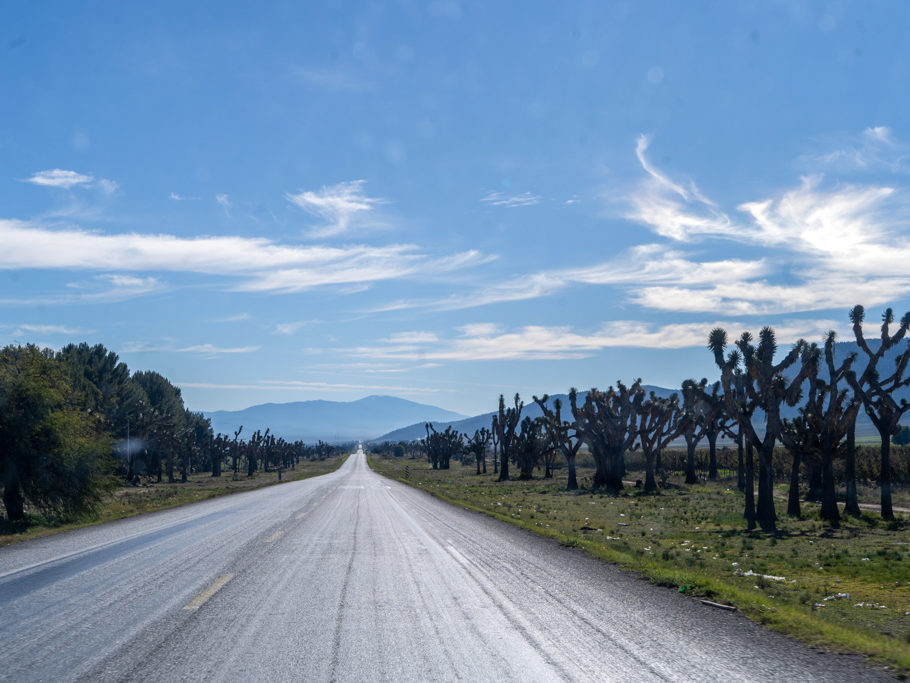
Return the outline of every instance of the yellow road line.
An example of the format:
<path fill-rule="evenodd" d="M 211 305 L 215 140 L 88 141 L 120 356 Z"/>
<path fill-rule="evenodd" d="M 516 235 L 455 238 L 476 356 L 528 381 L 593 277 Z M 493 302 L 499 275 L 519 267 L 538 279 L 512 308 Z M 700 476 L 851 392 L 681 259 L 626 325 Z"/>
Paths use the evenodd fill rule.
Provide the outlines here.
<path fill-rule="evenodd" d="M 234 574 L 224 574 L 217 579 L 209 586 L 199 594 L 189 603 L 183 609 L 185 610 L 196 611 L 226 584 L 234 577 Z"/>
<path fill-rule="evenodd" d="M 283 535 L 284 531 L 278 530 L 271 535 L 267 538 L 265 540 L 266 543 L 270 543 L 275 541 Z"/>
<path fill-rule="evenodd" d="M 306 512 L 304 511 L 302 511 L 295 516 L 295 519 L 298 520 L 302 519 L 306 514 Z"/>

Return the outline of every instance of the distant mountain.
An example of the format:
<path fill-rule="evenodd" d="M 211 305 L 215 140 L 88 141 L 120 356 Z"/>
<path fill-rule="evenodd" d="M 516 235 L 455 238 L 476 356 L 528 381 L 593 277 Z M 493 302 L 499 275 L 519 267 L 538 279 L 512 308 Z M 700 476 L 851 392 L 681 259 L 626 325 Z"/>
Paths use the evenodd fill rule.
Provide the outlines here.
<path fill-rule="evenodd" d="M 432 422 L 434 428 L 440 431 L 451 425 L 454 429 L 472 436 L 475 431 L 483 427 L 490 428 L 492 417 L 496 411 L 492 411 L 472 417 L 456 421 L 446 421 Z M 379 442 L 386 441 L 396 442 L 401 441 L 410 441 L 426 437 L 425 421 L 402 428 L 383 435 L 374 440 Z M 526 416 L 533 418 L 541 416 L 542 411 L 530 396 L 525 403 L 521 416 L 523 420 Z M 571 413 L 568 394 L 554 394 L 549 397 L 548 405 L 552 406 L 553 402 L 557 398 L 561 400 L 563 406 L 562 413 L 565 419 L 570 419 Z M 644 390 L 649 393 L 653 391 L 657 396 L 665 398 L 671 395 L 675 390 L 649 385 L 643 385 Z M 583 403 L 586 392 L 579 392 L 579 403 Z"/>
<path fill-rule="evenodd" d="M 464 415 L 430 405 L 422 404 L 391 396 L 371 396 L 352 402 L 342 402 L 318 400 L 278 404 L 274 403 L 259 404 L 239 411 L 215 411 L 204 414 L 211 419 L 214 431 L 232 435 L 241 424 L 245 437 L 259 429 L 271 428 L 271 433 L 291 441 L 299 439 L 309 443 L 321 440 L 332 443 L 373 439 L 378 435 L 408 424 L 430 421 L 448 421 L 464 419 Z"/>
<path fill-rule="evenodd" d="M 435 428 L 440 431 L 450 425 L 457 430 L 470 435 L 482 427 L 490 428 L 493 411 L 457 421 L 441 421 L 433 423 Z M 865 369 L 867 359 L 855 341 L 835 343 L 834 360 L 836 367 L 852 353 L 858 354 L 852 369 L 860 376 Z M 379 437 L 374 441 L 411 441 L 425 437 L 424 421 L 392 431 Z M 857 420 L 856 431 L 858 437 L 877 436 L 878 432 L 864 411 L 860 410 Z M 898 352 L 905 347 L 902 343 L 898 348 L 889 350 L 878 364 L 879 373 L 884 376 L 893 372 Z M 674 393 L 681 394 L 681 388 L 670 389 L 663 387 L 642 385 L 646 392 L 653 392 L 664 399 Z M 522 413 L 522 420 L 526 415 L 534 418 L 542 414 L 539 408 L 529 396 Z M 792 418 L 798 415 L 799 405 L 791 407 L 784 405 L 780 414 L 785 418 Z M 551 401 L 559 396 L 564 406 L 563 413 L 569 420 L 568 398 L 567 394 L 551 395 Z M 905 387 L 895 393 L 899 403 L 901 399 L 910 400 L 910 387 Z M 798 361 L 786 371 L 786 375 L 793 378 L 799 370 Z M 789 347 L 782 346 L 775 359 L 779 362 L 788 351 Z M 828 375 L 823 359 L 819 377 L 825 380 Z M 872 338 L 868 344 L 873 351 L 877 349 L 879 342 Z M 756 422 L 764 421 L 760 410 L 756 415 Z M 847 382 L 843 381 L 839 385 L 841 389 L 849 389 Z M 719 380 L 718 376 L 707 377 L 709 383 Z M 583 402 L 584 392 L 580 392 L 579 403 Z M 904 424 L 910 423 L 910 419 L 905 419 Z"/>

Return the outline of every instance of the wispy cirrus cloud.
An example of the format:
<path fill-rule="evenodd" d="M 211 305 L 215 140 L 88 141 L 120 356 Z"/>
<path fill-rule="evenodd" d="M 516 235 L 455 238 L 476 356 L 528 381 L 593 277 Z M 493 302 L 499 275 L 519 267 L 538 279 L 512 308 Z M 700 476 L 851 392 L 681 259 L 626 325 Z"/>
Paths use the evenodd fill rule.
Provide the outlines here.
<path fill-rule="evenodd" d="M 181 353 L 191 353 L 209 357 L 228 355 L 252 353 L 260 349 L 260 346 L 222 347 L 209 343 L 181 346 L 170 344 L 158 345 L 146 342 L 138 342 L 132 341 L 124 343 L 119 351 L 123 353 L 141 353 L 158 352 Z"/>
<path fill-rule="evenodd" d="M 87 334 L 89 331 L 71 327 L 65 325 L 43 324 L 22 324 L 12 325 L 4 324 L 0 326 L 0 331 L 4 331 L 4 336 L 11 338 L 31 338 L 37 335 L 46 336 L 68 336 Z"/>
<path fill-rule="evenodd" d="M 71 189 L 75 187 L 94 188 L 107 195 L 114 194 L 120 187 L 115 181 L 104 178 L 96 178 L 92 175 L 80 173 L 71 170 L 57 169 L 51 169 L 37 172 L 22 181 L 39 186 L 66 189 Z"/>
<path fill-rule="evenodd" d="M 384 204 L 386 200 L 367 196 L 364 191 L 365 180 L 355 180 L 324 187 L 317 191 L 301 191 L 297 193 L 286 193 L 285 198 L 296 206 L 325 221 L 324 225 L 309 231 L 312 237 L 329 237 L 345 233 L 354 227 L 363 227 L 365 219 L 377 205 Z"/>
<path fill-rule="evenodd" d="M 479 201 L 492 206 L 501 206 L 509 208 L 513 207 L 532 206 L 540 203 L 540 197 L 529 192 L 525 192 L 517 195 L 508 195 L 499 191 L 491 191 Z"/>
<path fill-rule="evenodd" d="M 295 321 L 276 324 L 272 334 L 287 335 L 291 335 L 308 325 L 321 322 L 317 320 L 302 320 L 298 321 Z"/>
<path fill-rule="evenodd" d="M 910 146 L 897 138 L 889 127 L 878 125 L 867 127 L 860 135 L 842 136 L 825 142 L 826 147 L 833 148 L 819 153 L 805 155 L 800 158 L 801 162 L 814 170 L 865 171 L 885 170 L 895 172 L 906 172 L 910 167 Z"/>
<path fill-rule="evenodd" d="M 79 173 L 70 170 L 56 169 L 52 169 L 34 173 L 30 178 L 25 179 L 26 182 L 36 185 L 50 187 L 55 187 L 68 189 L 75 186 L 82 185 L 90 185 L 95 180 L 93 176 Z"/>
<path fill-rule="evenodd" d="M 346 392 L 354 390 L 379 391 L 385 393 L 395 393 L 438 394 L 445 390 L 435 387 L 423 387 L 376 384 L 344 383 L 336 383 L 317 381 L 274 380 L 262 380 L 252 382 L 231 384 L 223 383 L 180 381 L 174 382 L 180 387 L 211 389 L 229 389 L 262 390 L 272 392 L 279 390 L 284 390 L 308 392 L 313 391 L 324 392 Z"/>
<path fill-rule="evenodd" d="M 184 196 L 174 192 L 169 193 L 169 199 L 173 201 L 197 201 L 201 199 L 200 197 L 196 196 Z M 218 195 L 219 197 L 223 195 Z"/>
<path fill-rule="evenodd" d="M 343 287 L 411 277 L 432 277 L 488 261 L 490 257 L 475 250 L 433 257 L 414 245 L 403 244 L 382 246 L 350 245 L 339 247 L 283 244 L 262 238 L 201 236 L 188 238 L 165 234 L 125 233 L 106 234 L 71 228 L 53 230 L 30 222 L 0 219 L 0 269 L 109 270 L 112 263 L 122 271 L 154 271 L 198 273 L 229 279 L 228 290 L 257 292 L 297 292 L 324 286 Z M 156 278 L 131 275 L 97 275 L 119 291 L 143 293 L 162 286 Z"/>
<path fill-rule="evenodd" d="M 614 321 L 603 323 L 598 329 L 588 332 L 576 330 L 569 326 L 527 326 L 511 329 L 492 323 L 478 323 L 457 328 L 457 336 L 440 338 L 434 334 L 412 334 L 406 337 L 385 339 L 379 344 L 348 349 L 349 355 L 390 360 L 407 361 L 546 360 L 585 359 L 604 349 L 615 347 L 674 349 L 705 346 L 710 331 L 716 327 L 722 327 L 735 336 L 754 327 L 735 320 L 715 320 L 708 322 L 679 323 L 659 325 L 637 321 Z M 831 320 L 791 320 L 774 327 L 780 343 L 790 343 L 800 338 L 821 339 L 829 329 L 844 327 Z"/>
<path fill-rule="evenodd" d="M 738 216 L 734 219 L 690 185 L 673 181 L 651 164 L 646 155 L 649 139 L 640 137 L 636 152 L 647 178 L 630 197 L 631 210 L 625 217 L 647 225 L 660 235 L 684 244 L 714 238 L 738 243 L 757 256 L 751 269 L 739 263 L 715 279 L 694 283 L 688 280 L 692 265 L 660 258 L 661 267 L 668 266 L 679 274 L 661 283 L 648 282 L 628 283 L 631 302 L 654 309 L 699 312 L 732 312 L 740 314 L 765 314 L 845 308 L 861 300 L 872 306 L 910 295 L 910 281 L 905 264 L 910 261 L 910 246 L 906 239 L 906 226 L 910 220 L 910 201 L 906 192 L 886 185 L 837 184 L 825 186 L 821 175 L 804 176 L 797 186 L 770 197 L 737 205 Z M 877 143 L 891 144 L 891 132 L 878 126 L 867 130 L 863 136 Z"/>

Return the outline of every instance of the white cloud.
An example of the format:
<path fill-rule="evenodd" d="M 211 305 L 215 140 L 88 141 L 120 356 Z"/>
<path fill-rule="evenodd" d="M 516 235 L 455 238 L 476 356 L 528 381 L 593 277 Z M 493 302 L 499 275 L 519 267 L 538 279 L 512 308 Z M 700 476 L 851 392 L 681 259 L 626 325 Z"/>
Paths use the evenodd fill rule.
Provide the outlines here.
<path fill-rule="evenodd" d="M 498 191 L 491 191 L 479 201 L 493 206 L 516 207 L 537 205 L 540 201 L 540 197 L 529 192 L 522 193 L 517 195 L 507 195 Z"/>
<path fill-rule="evenodd" d="M 910 146 L 898 140 L 888 126 L 868 126 L 860 135 L 842 136 L 826 142 L 827 147 L 835 147 L 829 151 L 802 156 L 801 160 L 804 164 L 816 170 L 820 168 L 826 170 L 862 171 L 885 170 L 895 172 L 906 172 L 908 167 L 908 155 L 910 155 Z"/>
<path fill-rule="evenodd" d="M 891 135 L 891 130 L 885 126 L 875 126 L 864 129 L 863 136 L 877 142 L 889 144 L 892 142 Z"/>
<path fill-rule="evenodd" d="M 24 181 L 37 185 L 63 188 L 67 189 L 79 185 L 91 185 L 94 179 L 93 176 L 81 174 L 70 170 L 54 169 L 37 172 Z"/>
<path fill-rule="evenodd" d="M 119 184 L 115 181 L 108 179 L 101 178 L 96 181 L 95 186 L 102 191 L 105 195 L 111 195 L 115 193 L 119 190 Z"/>
<path fill-rule="evenodd" d="M 637 141 L 636 152 L 639 162 L 648 177 L 627 199 L 630 208 L 626 214 L 626 218 L 651 226 L 659 235 L 679 241 L 689 241 L 694 237 L 708 235 L 736 238 L 742 234 L 743 227 L 736 224 L 710 200 L 704 196 L 690 180 L 688 191 L 683 185 L 673 181 L 649 162 L 645 153 L 650 145 L 650 138 L 642 134 Z"/>
<path fill-rule="evenodd" d="M 699 262 L 688 258 L 680 251 L 669 250 L 659 244 L 647 244 L 634 247 L 607 261 L 584 267 L 544 271 L 517 277 L 502 283 L 487 285 L 475 291 L 464 292 L 442 299 L 398 300 L 376 308 L 372 312 L 401 310 L 412 308 L 428 308 L 436 310 L 455 310 L 538 298 L 552 295 L 574 285 L 634 285 L 667 283 L 697 285 L 708 285 L 727 279 L 743 280 L 761 276 L 770 270 L 764 259 L 751 260 L 729 259 Z"/>
<path fill-rule="evenodd" d="M 200 197 L 192 196 L 183 196 L 172 191 L 169 195 L 169 199 L 176 201 L 195 201 L 200 199 Z M 216 201 L 220 202 L 219 197 L 225 197 L 227 200 L 227 195 L 216 195 Z"/>
<path fill-rule="evenodd" d="M 706 346 L 709 331 L 720 326 L 735 336 L 747 329 L 754 331 L 753 327 L 737 321 L 716 321 L 659 325 L 635 321 L 614 321 L 605 323 L 593 332 L 579 332 L 568 326 L 526 326 L 506 332 L 497 324 L 480 323 L 461 327 L 458 336 L 445 339 L 427 340 L 420 343 L 403 343 L 391 338 L 381 345 L 356 347 L 347 351 L 352 355 L 390 360 L 452 361 L 499 360 L 549 360 L 586 358 L 606 348 L 621 347 L 672 349 Z M 810 340 L 821 339 L 827 331 L 839 327 L 833 320 L 794 320 L 775 326 L 779 342 L 790 343 L 801 337 Z"/>
<path fill-rule="evenodd" d="M 239 322 L 251 319 L 250 314 L 246 313 L 241 313 L 239 314 L 233 315 L 221 318 L 215 319 L 211 322 L 224 323 Z"/>
<path fill-rule="evenodd" d="M 160 352 L 183 353 L 194 353 L 209 357 L 224 355 L 242 354 L 254 352 L 262 348 L 258 346 L 230 347 L 221 347 L 209 343 L 199 344 L 182 347 L 171 344 L 155 345 L 145 342 L 133 342 L 126 342 L 120 349 L 121 353 L 139 353 Z"/>
<path fill-rule="evenodd" d="M 4 335 L 11 338 L 32 337 L 36 335 L 53 336 L 61 335 L 68 336 L 85 334 L 86 331 L 62 325 L 40 324 L 20 324 L 18 325 L 0 325 L 0 329 L 8 330 L 10 331 Z"/>
<path fill-rule="evenodd" d="M 296 321 L 276 324 L 274 331 L 274 334 L 291 335 L 307 325 L 317 322 L 316 320 L 303 320 L 301 321 Z"/>
<path fill-rule="evenodd" d="M 68 189 L 75 187 L 96 188 L 106 195 L 111 195 L 119 189 L 119 184 L 110 179 L 100 178 L 96 180 L 94 176 L 79 173 L 71 170 L 53 169 L 34 173 L 30 178 L 25 179 L 25 182 L 41 186 Z"/>
<path fill-rule="evenodd" d="M 186 353 L 199 353 L 209 355 L 234 354 L 250 353 L 259 350 L 260 346 L 228 347 L 221 347 L 213 345 L 209 343 L 194 345 L 174 350 L 177 352 Z"/>
<path fill-rule="evenodd" d="M 356 390 L 376 391 L 384 393 L 406 393 L 435 394 L 444 391 L 435 387 L 422 387 L 387 385 L 294 381 L 278 380 L 260 380 L 262 381 L 239 384 L 224 384 L 218 383 L 177 381 L 174 383 L 181 387 L 212 389 L 236 389 L 263 390 L 271 392 L 278 390 L 329 392 L 346 392 Z"/>
<path fill-rule="evenodd" d="M 362 226 L 362 219 L 378 205 L 384 203 L 384 199 L 367 197 L 363 191 L 364 180 L 349 181 L 330 186 L 324 186 L 318 191 L 302 191 L 296 194 L 286 193 L 286 198 L 292 203 L 326 222 L 322 227 L 312 230 L 310 234 L 315 237 L 329 237 L 347 232 L 353 227 Z"/>
<path fill-rule="evenodd" d="M 428 277 L 485 262 L 489 258 L 473 250 L 432 259 L 413 245 L 392 245 L 377 247 L 358 245 L 338 247 L 279 244 L 262 238 L 230 237 L 178 237 L 174 235 L 129 233 L 105 234 L 75 229 L 52 230 L 26 222 L 0 219 L 0 269 L 22 269 L 108 270 L 115 263 L 120 270 L 187 272 L 242 278 L 233 288 L 240 291 L 290 292 L 328 285 L 347 285 L 416 276 Z M 124 289 L 127 285 L 146 290 L 158 284 L 154 278 L 136 278 L 128 281 L 122 276 L 101 275 L 113 285 Z"/>

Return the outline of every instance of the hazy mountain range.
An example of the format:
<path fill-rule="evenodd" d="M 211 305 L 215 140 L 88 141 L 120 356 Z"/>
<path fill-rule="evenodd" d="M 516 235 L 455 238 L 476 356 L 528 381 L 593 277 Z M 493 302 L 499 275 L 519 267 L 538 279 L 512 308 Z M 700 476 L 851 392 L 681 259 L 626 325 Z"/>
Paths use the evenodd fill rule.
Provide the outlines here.
<path fill-rule="evenodd" d="M 270 428 L 272 433 L 288 440 L 301 440 L 310 443 L 320 440 L 337 444 L 360 439 L 370 441 L 408 441 L 425 437 L 425 422 L 431 422 L 437 430 L 443 430 L 450 425 L 469 436 L 482 427 L 490 427 L 493 410 L 470 417 L 434 406 L 389 396 L 371 396 L 352 402 L 342 402 L 318 400 L 280 404 L 270 403 L 257 405 L 238 411 L 217 411 L 205 414 L 212 420 L 213 430 L 231 435 L 242 424 L 244 437 L 259 429 Z M 836 364 L 858 348 L 854 341 L 836 344 L 835 353 Z M 861 410 L 857 425 L 857 435 L 864 436 L 876 433 L 867 416 Z M 521 416 L 537 417 L 542 413 L 530 396 L 524 396 L 525 406 Z M 645 390 L 664 398 L 680 389 L 645 385 Z M 880 364 L 881 374 L 890 373 L 897 351 L 891 350 Z M 570 414 L 567 394 L 553 394 L 550 399 L 560 398 L 564 406 L 563 414 L 567 419 Z M 859 374 L 865 367 L 864 356 L 860 353 L 854 368 Z M 785 417 L 795 416 L 799 407 L 786 407 L 783 412 Z M 910 387 L 898 393 L 898 398 L 910 399 Z M 792 376 L 797 370 L 798 362 L 787 372 Z M 827 378 L 827 371 L 823 366 L 820 377 Z M 782 348 L 777 357 L 782 358 L 787 349 Z M 584 401 L 584 391 L 580 391 L 579 402 Z M 708 377 L 713 382 L 717 377 Z M 608 383 L 601 383 L 604 389 Z"/>
<path fill-rule="evenodd" d="M 213 431 L 232 435 L 241 424 L 244 437 L 259 429 L 271 428 L 271 433 L 289 441 L 300 440 L 310 443 L 320 440 L 332 443 L 339 443 L 361 439 L 370 439 L 407 424 L 430 421 L 449 421 L 465 419 L 464 415 L 430 405 L 422 404 L 391 396 L 371 396 L 352 402 L 344 402 L 317 400 L 279 404 L 273 403 L 260 404 L 239 411 L 216 411 L 204 414 L 211 419 Z"/>

